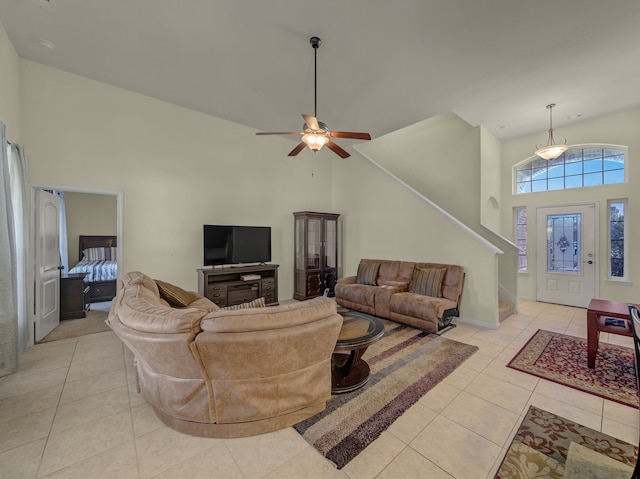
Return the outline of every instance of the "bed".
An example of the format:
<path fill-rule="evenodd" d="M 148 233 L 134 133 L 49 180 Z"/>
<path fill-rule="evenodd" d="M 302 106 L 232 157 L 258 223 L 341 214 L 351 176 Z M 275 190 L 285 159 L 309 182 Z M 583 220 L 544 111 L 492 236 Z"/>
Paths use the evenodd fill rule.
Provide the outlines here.
<path fill-rule="evenodd" d="M 85 274 L 84 282 L 90 287 L 88 300 L 92 303 L 112 300 L 116 293 L 117 271 L 117 237 L 105 235 L 79 235 L 79 262 L 69 270 L 69 274 L 78 273 Z"/>

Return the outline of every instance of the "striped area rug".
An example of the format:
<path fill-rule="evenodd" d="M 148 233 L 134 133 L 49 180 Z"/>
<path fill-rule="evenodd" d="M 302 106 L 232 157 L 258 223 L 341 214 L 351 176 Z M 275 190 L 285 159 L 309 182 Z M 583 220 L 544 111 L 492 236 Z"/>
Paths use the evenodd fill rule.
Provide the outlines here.
<path fill-rule="evenodd" d="M 372 442 L 412 405 L 472 355 L 479 348 L 385 320 L 385 336 L 368 348 L 364 356 L 371 369 L 371 376 L 365 386 L 353 392 L 335 395 L 329 400 L 325 411 L 294 426 L 301 435 L 323 455 L 340 469 L 344 466 Z"/>

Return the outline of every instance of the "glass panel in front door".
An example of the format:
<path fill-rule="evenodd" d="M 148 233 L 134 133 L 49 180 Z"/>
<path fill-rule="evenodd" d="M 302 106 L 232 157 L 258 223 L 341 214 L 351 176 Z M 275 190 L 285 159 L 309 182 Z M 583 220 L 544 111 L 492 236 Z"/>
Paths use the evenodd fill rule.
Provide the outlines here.
<path fill-rule="evenodd" d="M 582 274 L 582 214 L 577 213 L 573 214 L 547 215 L 547 273 Z"/>

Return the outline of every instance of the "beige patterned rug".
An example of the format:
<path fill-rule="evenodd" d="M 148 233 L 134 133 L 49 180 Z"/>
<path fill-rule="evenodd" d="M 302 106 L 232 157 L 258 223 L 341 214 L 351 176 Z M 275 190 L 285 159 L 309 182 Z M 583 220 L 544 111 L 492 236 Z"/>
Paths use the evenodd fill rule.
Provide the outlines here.
<path fill-rule="evenodd" d="M 634 349 L 606 343 L 600 343 L 596 359 L 596 367 L 592 369 L 587 367 L 587 340 L 582 338 L 539 329 L 507 366 L 511 368 L 632 407 L 639 408 L 635 368 Z"/>
<path fill-rule="evenodd" d="M 559 478 L 572 479 L 627 479 L 631 477 L 636 460 L 638 449 L 632 445 L 564 418 L 538 408 L 531 406 L 521 424 L 511 444 L 495 477 L 497 479 L 540 479 L 544 478 L 555 479 Z"/>

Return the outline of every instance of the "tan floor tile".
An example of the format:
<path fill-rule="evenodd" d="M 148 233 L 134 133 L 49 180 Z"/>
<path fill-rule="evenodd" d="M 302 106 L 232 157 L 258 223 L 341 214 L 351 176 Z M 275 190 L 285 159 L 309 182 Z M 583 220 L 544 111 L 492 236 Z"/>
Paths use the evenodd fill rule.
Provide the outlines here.
<path fill-rule="evenodd" d="M 265 479 L 298 479 L 302 478 L 309 479 L 348 479 L 348 475 L 340 470 L 336 469 L 335 465 L 331 463 L 327 460 L 312 447 L 308 447 L 266 476 Z M 204 479 L 209 476 L 203 476 L 202 479 Z M 243 476 L 238 477 L 243 479 Z"/>
<path fill-rule="evenodd" d="M 163 427 L 141 437 L 135 438 L 139 471 L 141 479 L 149 479 L 167 471 L 173 467 L 201 454 L 206 450 L 221 442 L 221 439 L 201 438 L 180 433 L 167 427 Z"/>
<path fill-rule="evenodd" d="M 0 400 L 51 387 L 57 386 L 64 383 L 68 369 L 66 367 L 56 369 L 49 371 L 25 375 L 18 372 L 0 379 Z"/>
<path fill-rule="evenodd" d="M 492 377 L 482 372 L 465 390 L 465 391 L 510 411 L 516 414 L 520 414 L 525 407 L 532 393 L 532 392 L 526 389 Z"/>
<path fill-rule="evenodd" d="M 71 363 L 73 352 L 69 352 L 69 353 L 58 355 L 48 358 L 42 358 L 30 361 L 20 360 L 18 373 L 22 376 L 37 373 L 45 373 L 49 371 L 62 368 L 68 368 Z"/>
<path fill-rule="evenodd" d="M 69 355 L 74 353 L 78 338 L 71 338 L 69 339 L 38 344 L 26 350 L 20 359 L 20 363 L 44 360 L 50 360 L 56 357 Z"/>
<path fill-rule="evenodd" d="M 63 390 L 61 400 L 61 404 L 78 400 L 86 397 L 122 387 L 127 385 L 126 376 L 124 369 L 114 371 L 110 371 L 100 375 L 94 376 L 80 380 L 66 383 Z"/>
<path fill-rule="evenodd" d="M 78 361 L 74 360 L 70 367 L 66 382 L 72 382 L 94 376 L 100 375 L 117 370 L 124 370 L 125 366 L 124 359 L 121 353 L 119 355 L 91 360 Z"/>
<path fill-rule="evenodd" d="M 5 479 L 35 479 L 46 442 L 45 437 L 4 452 L 0 454 L 0 475 Z"/>
<path fill-rule="evenodd" d="M 211 447 L 200 452 L 196 458 L 190 458 L 175 464 L 164 472 L 154 477 L 154 479 L 174 479 L 178 478 L 191 479 L 208 479 L 216 477 L 227 479 L 244 479 L 244 477 L 234 461 L 226 447 L 222 441 L 213 441 Z"/>
<path fill-rule="evenodd" d="M 597 396 L 561 385 L 544 379 L 540 379 L 535 389 L 535 392 L 543 395 L 585 410 L 593 414 L 602 415 L 603 411 L 603 399 Z"/>
<path fill-rule="evenodd" d="M 380 436 L 363 451 L 348 463 L 342 470 L 347 474 L 350 479 L 373 479 L 399 455 L 402 450 L 406 447 L 404 443 L 392 435 L 387 432 L 383 432 Z"/>
<path fill-rule="evenodd" d="M 241 471 L 247 479 L 260 478 L 279 467 L 309 446 L 307 442 L 292 428 L 288 428 L 271 433 L 249 437 L 233 439 L 225 439 L 225 443 Z"/>
<path fill-rule="evenodd" d="M 104 452 L 95 455 L 51 474 L 45 476 L 41 476 L 40 479 L 83 479 L 87 478 L 96 479 L 139 479 L 136 456 L 135 443 L 131 441 Z"/>
<path fill-rule="evenodd" d="M 452 372 L 445 378 L 443 380 L 444 383 L 462 390 L 469 384 L 473 381 L 474 378 L 478 376 L 479 372 L 467 367 L 466 368 L 464 364 L 457 368 Z M 470 359 L 474 357 L 472 356 Z"/>
<path fill-rule="evenodd" d="M 513 336 L 508 336 L 500 332 L 500 330 L 487 330 L 476 333 L 472 337 L 472 338 L 481 340 L 501 347 L 505 347 L 512 342 L 513 338 L 519 334 L 519 330 L 515 330 L 518 332 Z M 505 330 L 508 328 L 504 328 Z"/>
<path fill-rule="evenodd" d="M 428 423 L 436 417 L 437 413 L 433 410 L 417 402 L 390 425 L 387 431 L 392 434 L 406 444 L 409 444 Z"/>
<path fill-rule="evenodd" d="M 109 342 L 105 343 L 94 344 L 88 343 L 79 343 L 73 357 L 72 363 L 81 363 L 98 359 L 107 358 L 114 356 L 118 356 L 122 357 L 123 353 L 123 347 L 122 343 Z"/>
<path fill-rule="evenodd" d="M 29 443 L 47 437 L 55 414 L 56 407 L 35 413 L 7 420 L 1 423 L 0 430 L 0 453 Z"/>
<path fill-rule="evenodd" d="M 478 346 L 480 354 L 494 358 L 501 353 L 505 346 L 501 345 L 494 344 L 484 340 L 475 337 L 475 336 L 465 339 L 465 343 L 473 345 Z"/>
<path fill-rule="evenodd" d="M 61 404 L 58 408 L 51 430 L 52 434 L 60 432 L 64 430 L 97 420 L 98 419 L 118 413 L 129 411 L 129 401 L 128 388 L 124 386 L 119 388 L 90 396 L 74 401 Z"/>
<path fill-rule="evenodd" d="M 49 387 L 0 400 L 0 424 L 5 421 L 27 415 L 42 411 L 46 409 L 57 407 L 64 386 L 60 384 L 55 386 Z"/>
<path fill-rule="evenodd" d="M 400 478 L 423 479 L 452 479 L 453 477 L 411 448 L 405 448 L 375 479 L 396 479 Z"/>
<path fill-rule="evenodd" d="M 508 362 L 496 358 L 483 372 L 492 377 L 526 389 L 532 391 L 536 388 L 539 380 L 536 376 L 525 374 L 514 369 L 507 367 Z"/>
<path fill-rule="evenodd" d="M 519 314 L 514 314 L 504 320 L 501 324 L 500 328 L 505 327 L 515 328 L 516 329 L 521 330 L 530 324 L 534 317 L 533 315 L 528 315 L 521 313 L 517 313 Z"/>
<path fill-rule="evenodd" d="M 486 476 L 502 449 L 502 448 L 489 440 L 477 434 L 442 416 L 438 416 L 422 431 L 409 446 L 457 479 L 475 479 Z"/>
<path fill-rule="evenodd" d="M 462 390 L 453 386 L 451 386 L 443 382 L 441 382 L 420 399 L 418 402 L 423 405 L 437 412 L 442 411 Z"/>
<path fill-rule="evenodd" d="M 44 453 L 40 470 L 39 476 L 44 476 L 75 464 L 98 454 L 102 453 L 133 440 L 130 411 L 101 418 L 95 421 L 70 428 L 60 432 L 50 435 Z"/>
<path fill-rule="evenodd" d="M 145 402 L 141 403 L 131 407 L 132 418 L 135 437 L 140 437 L 151 432 L 164 427 L 164 423 L 159 419 L 151 406 Z"/>
<path fill-rule="evenodd" d="M 604 418 L 631 425 L 636 425 L 640 424 L 640 411 L 636 408 L 634 408 L 605 399 L 604 401 L 603 416 Z"/>
<path fill-rule="evenodd" d="M 519 415 L 502 408 L 482 399 L 469 394 L 463 391 L 452 403 L 443 410 L 441 414 L 451 420 L 500 446 L 504 443 L 515 425 L 519 419 Z"/>
<path fill-rule="evenodd" d="M 489 364 L 490 364 L 493 359 L 492 357 L 484 355 L 478 352 L 476 352 L 468 359 L 463 363 L 465 367 L 477 372 L 481 372 Z"/>

